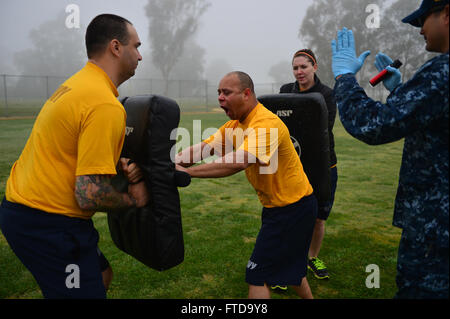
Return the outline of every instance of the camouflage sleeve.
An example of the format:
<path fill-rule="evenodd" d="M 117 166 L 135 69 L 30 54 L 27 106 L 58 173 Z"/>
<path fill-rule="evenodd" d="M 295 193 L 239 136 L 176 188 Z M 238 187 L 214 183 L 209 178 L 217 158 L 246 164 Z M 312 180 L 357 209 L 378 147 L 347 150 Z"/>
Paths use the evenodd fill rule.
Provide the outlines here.
<path fill-rule="evenodd" d="M 385 104 L 375 101 L 368 97 L 363 89 L 357 82 L 355 76 L 348 74 L 344 75 L 335 82 L 335 96 L 341 121 L 346 130 L 354 137 L 368 144 L 376 145 L 396 141 L 416 131 L 428 126 L 435 120 L 449 110 L 448 99 L 449 94 L 448 79 L 449 68 L 448 59 L 448 53 L 435 58 L 423 65 L 416 73 L 411 80 L 396 88 L 390 95 Z"/>

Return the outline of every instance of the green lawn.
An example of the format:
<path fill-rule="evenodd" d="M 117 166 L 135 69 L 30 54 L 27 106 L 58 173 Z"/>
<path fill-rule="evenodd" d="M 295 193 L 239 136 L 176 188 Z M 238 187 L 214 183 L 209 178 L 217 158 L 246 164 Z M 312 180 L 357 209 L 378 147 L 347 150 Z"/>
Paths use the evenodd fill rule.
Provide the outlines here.
<path fill-rule="evenodd" d="M 114 269 L 114 279 L 108 294 L 108 298 L 246 298 L 245 268 L 253 248 L 260 225 L 261 206 L 255 192 L 247 181 L 244 172 L 231 177 L 220 179 L 195 179 L 188 188 L 180 189 L 185 246 L 185 262 L 163 273 L 148 268 L 116 248 L 110 237 L 105 213 L 97 213 L 93 219 L 101 237 L 99 245 Z M 331 278 L 326 281 L 317 280 L 309 272 L 308 279 L 315 298 L 392 298 L 395 293 L 396 255 L 401 231 L 391 225 L 403 141 L 380 146 L 369 146 L 352 138 L 337 120 L 335 134 L 339 176 L 335 204 L 326 227 L 326 233 L 320 256 L 327 263 Z M 12 252 L 0 232 L 0 298 L 43 298 L 33 278 Z M 33 120 L 0 120 L 0 196 L 3 197 L 6 182 L 11 165 L 21 152 L 33 124 Z M 194 120 L 201 120 L 202 131 L 210 127 L 219 127 L 227 118 L 222 114 L 182 114 L 180 126 L 192 130 Z M 368 289 L 365 284 L 368 274 L 364 271 L 369 264 L 378 264 L 380 271 L 380 288 Z M 298 298 L 290 288 L 286 293 L 273 293 L 272 298 Z"/>

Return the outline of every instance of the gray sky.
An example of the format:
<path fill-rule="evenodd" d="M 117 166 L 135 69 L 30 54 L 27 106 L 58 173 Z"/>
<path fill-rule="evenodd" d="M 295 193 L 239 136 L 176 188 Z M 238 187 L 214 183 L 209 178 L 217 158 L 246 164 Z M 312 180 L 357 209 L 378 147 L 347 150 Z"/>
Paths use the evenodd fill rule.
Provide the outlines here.
<path fill-rule="evenodd" d="M 257 83 L 273 82 L 267 73 L 272 65 L 283 60 L 290 60 L 292 53 L 303 47 L 298 37 L 298 31 L 306 10 L 313 0 L 210 0 L 211 5 L 201 19 L 200 27 L 196 37 L 197 43 L 206 50 L 206 67 L 210 61 L 219 58 L 225 58 L 233 68 L 248 72 Z M 149 51 L 148 28 L 148 20 L 143 9 L 148 0 L 0 0 L 0 29 L 2 33 L 0 40 L 0 57 L 8 62 L 14 53 L 29 47 L 29 32 L 44 22 L 53 19 L 70 4 L 79 5 L 81 24 L 85 28 L 92 18 L 101 13 L 112 13 L 120 15 L 131 21 L 135 26 L 143 43 L 143 51 Z M 61 21 L 62 27 L 66 21 Z"/>

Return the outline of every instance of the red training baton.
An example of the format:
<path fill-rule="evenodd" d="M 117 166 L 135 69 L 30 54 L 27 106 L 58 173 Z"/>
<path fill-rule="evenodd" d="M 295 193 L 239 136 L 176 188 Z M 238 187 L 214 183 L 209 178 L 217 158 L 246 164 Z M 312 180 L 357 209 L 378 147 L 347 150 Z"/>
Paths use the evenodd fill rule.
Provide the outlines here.
<path fill-rule="evenodd" d="M 369 82 L 373 88 L 374 87 L 382 81 L 385 77 L 389 73 L 387 69 L 385 69 L 383 70 L 369 81 Z M 399 60 L 395 60 L 390 66 L 395 68 L 398 69 L 402 64 L 403 63 Z"/>

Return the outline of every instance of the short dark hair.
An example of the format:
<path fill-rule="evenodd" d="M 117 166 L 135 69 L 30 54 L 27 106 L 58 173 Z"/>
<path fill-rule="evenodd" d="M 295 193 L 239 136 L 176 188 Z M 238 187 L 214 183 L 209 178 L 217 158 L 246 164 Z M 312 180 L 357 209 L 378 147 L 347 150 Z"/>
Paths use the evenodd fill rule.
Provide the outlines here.
<path fill-rule="evenodd" d="M 247 73 L 240 71 L 234 71 L 228 74 L 229 75 L 233 75 L 233 74 L 237 76 L 240 82 L 240 86 L 241 90 L 246 90 L 244 89 L 249 88 L 253 94 L 254 93 L 255 93 L 253 80 L 251 78 Z"/>
<path fill-rule="evenodd" d="M 88 58 L 91 58 L 97 54 L 103 52 L 107 45 L 111 40 L 116 39 L 122 44 L 127 45 L 129 41 L 129 33 L 127 28 L 127 24 L 133 25 L 132 23 L 123 17 L 111 14 L 101 14 L 94 18 L 90 23 L 87 28 L 85 39 L 87 54 Z"/>

